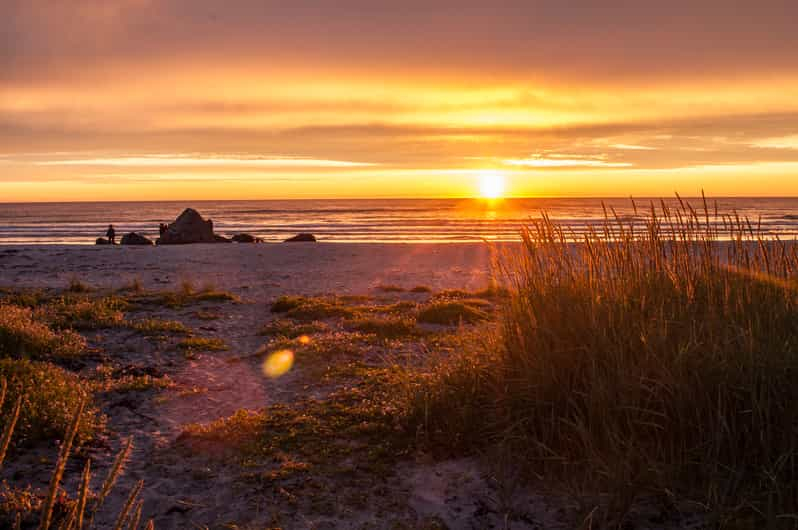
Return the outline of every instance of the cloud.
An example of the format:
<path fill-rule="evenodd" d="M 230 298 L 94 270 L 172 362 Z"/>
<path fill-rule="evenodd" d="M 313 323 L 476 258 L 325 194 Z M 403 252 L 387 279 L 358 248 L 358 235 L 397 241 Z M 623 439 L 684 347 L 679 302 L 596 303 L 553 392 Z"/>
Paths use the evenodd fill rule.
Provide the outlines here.
<path fill-rule="evenodd" d="M 629 162 L 609 162 L 604 159 L 607 157 L 592 158 L 579 155 L 569 154 L 557 154 L 555 155 L 535 155 L 529 158 L 517 159 L 507 159 L 503 160 L 504 165 L 537 168 L 626 168 L 634 165 Z"/>
<path fill-rule="evenodd" d="M 159 155 L 121 156 L 109 158 L 84 158 L 37 161 L 33 165 L 44 166 L 111 166 L 134 167 L 199 167 L 210 168 L 217 167 L 234 168 L 293 168 L 353 168 L 374 166 L 378 164 L 370 163 L 295 157 L 272 157 L 268 158 L 248 157 L 235 158 L 225 157 L 203 157 L 169 154 L 157 154 Z"/>

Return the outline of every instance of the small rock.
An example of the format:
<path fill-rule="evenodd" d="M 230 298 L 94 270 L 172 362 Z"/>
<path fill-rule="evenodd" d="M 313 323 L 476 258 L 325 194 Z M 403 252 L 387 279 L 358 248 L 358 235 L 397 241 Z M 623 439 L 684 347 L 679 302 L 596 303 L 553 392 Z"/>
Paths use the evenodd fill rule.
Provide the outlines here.
<path fill-rule="evenodd" d="M 232 237 L 232 241 L 239 243 L 259 243 L 263 240 L 247 233 L 240 233 L 242 234 L 237 234 Z"/>
<path fill-rule="evenodd" d="M 123 236 L 121 240 L 121 245 L 142 245 L 146 246 L 153 245 L 153 242 L 148 238 L 135 232 L 131 232 Z"/>
<path fill-rule="evenodd" d="M 111 244 L 109 240 L 103 237 L 99 237 L 101 238 L 97 238 L 95 242 L 96 245 L 109 245 Z"/>
<path fill-rule="evenodd" d="M 317 241 L 316 237 L 312 234 L 308 233 L 301 233 L 297 235 L 287 239 L 283 242 L 315 242 Z"/>

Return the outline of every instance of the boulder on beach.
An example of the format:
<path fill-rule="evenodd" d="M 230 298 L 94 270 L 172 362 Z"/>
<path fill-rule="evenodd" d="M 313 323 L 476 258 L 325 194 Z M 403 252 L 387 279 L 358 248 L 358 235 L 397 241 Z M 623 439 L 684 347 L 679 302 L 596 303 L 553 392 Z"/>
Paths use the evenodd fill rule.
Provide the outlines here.
<path fill-rule="evenodd" d="M 109 240 L 108 239 L 103 237 L 100 237 L 96 239 L 95 244 L 98 245 L 109 245 L 111 244 Z"/>
<path fill-rule="evenodd" d="M 240 233 L 242 234 L 237 234 L 232 237 L 232 241 L 239 243 L 257 243 L 262 242 L 262 239 L 247 233 Z"/>
<path fill-rule="evenodd" d="M 153 242 L 148 238 L 142 235 L 135 232 L 131 232 L 123 236 L 121 240 L 121 245 L 153 245 Z"/>
<path fill-rule="evenodd" d="M 211 220 L 206 220 L 195 210 L 191 208 L 186 208 L 175 221 L 170 224 L 166 230 L 156 242 L 158 245 L 201 243 L 212 243 L 217 242 L 213 229 L 213 224 Z"/>
<path fill-rule="evenodd" d="M 283 242 L 315 242 L 317 241 L 316 237 L 312 234 L 308 233 L 301 233 L 297 235 L 287 239 Z"/>
<path fill-rule="evenodd" d="M 221 243 L 230 243 L 233 241 L 232 240 L 226 237 L 222 236 L 218 234 L 214 234 L 214 242 Z"/>

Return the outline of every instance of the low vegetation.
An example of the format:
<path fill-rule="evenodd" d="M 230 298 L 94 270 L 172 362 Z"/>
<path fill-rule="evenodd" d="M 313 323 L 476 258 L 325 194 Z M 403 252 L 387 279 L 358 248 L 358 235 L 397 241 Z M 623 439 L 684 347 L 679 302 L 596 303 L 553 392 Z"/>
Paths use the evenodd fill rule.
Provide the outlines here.
<path fill-rule="evenodd" d="M 177 321 L 151 318 L 128 322 L 128 327 L 145 334 L 161 334 L 165 333 L 178 334 L 189 334 L 191 330 L 181 322 Z"/>
<path fill-rule="evenodd" d="M 488 317 L 487 313 L 482 309 L 483 304 L 466 300 L 462 301 L 443 301 L 433 302 L 422 308 L 418 313 L 417 320 L 421 323 L 443 325 L 471 324 L 486 320 Z"/>
<path fill-rule="evenodd" d="M 388 369 L 370 369 L 360 381 L 334 393 L 324 400 L 306 399 L 291 405 L 275 404 L 259 412 L 240 411 L 232 416 L 209 424 L 186 426 L 179 442 L 193 451 L 201 450 L 214 454 L 230 454 L 231 450 L 244 462 L 250 462 L 254 459 L 273 463 L 273 469 L 266 471 L 263 480 L 279 480 L 289 473 L 304 472 L 310 469 L 322 474 L 351 474 L 356 471 L 346 461 L 355 461 L 360 472 L 387 474 L 395 461 L 409 450 L 411 440 L 397 422 L 394 409 L 396 385 L 401 379 Z"/>
<path fill-rule="evenodd" d="M 20 359 L 0 359 L 0 379 L 6 379 L 8 386 L 5 404 L 0 411 L 1 424 L 5 425 L 9 423 L 13 408 L 18 396 L 23 398 L 14 437 L 15 444 L 26 445 L 42 440 L 64 439 L 72 419 L 72 413 L 80 402 L 91 399 L 91 395 L 88 386 L 80 377 L 50 363 Z M 89 405 L 83 411 L 75 442 L 81 444 L 91 439 L 104 422 L 94 406 Z"/>
<path fill-rule="evenodd" d="M 343 325 L 348 329 L 366 334 L 372 335 L 380 339 L 394 339 L 409 338 L 421 336 L 423 332 L 412 318 L 399 316 L 365 316 L 346 321 Z"/>
<path fill-rule="evenodd" d="M 259 335 L 277 337 L 283 337 L 291 339 L 306 335 L 312 335 L 329 331 L 329 326 L 320 322 L 299 323 L 286 319 L 276 319 L 263 326 L 259 332 Z"/>
<path fill-rule="evenodd" d="M 607 524 L 620 525 L 627 510 L 639 495 L 662 495 L 706 508 L 719 528 L 733 521 L 746 527 L 792 528 L 798 511 L 798 356 L 798 294 L 796 245 L 765 239 L 745 221 L 685 205 L 678 211 L 664 210 L 647 218 L 645 229 L 611 221 L 582 238 L 583 245 L 572 246 L 566 230 L 544 218 L 523 232 L 523 252 L 503 268 L 513 290 L 501 315 L 502 332 L 474 350 L 450 357 L 425 376 L 411 408 L 411 424 L 421 428 L 432 444 L 467 453 L 498 443 L 513 447 L 513 458 L 528 475 L 580 486 L 582 492 L 611 494 Z M 460 316 L 424 318 L 451 322 Z M 722 234 L 731 241 L 718 242 Z"/>
<path fill-rule="evenodd" d="M 228 349 L 228 347 L 223 340 L 218 338 L 198 337 L 188 337 L 178 342 L 177 347 L 184 350 L 209 352 L 218 351 L 223 351 Z"/>
<path fill-rule="evenodd" d="M 12 305 L 0 305 L 0 357 L 28 358 L 37 359 L 73 358 L 82 354 L 85 347 L 85 340 L 79 335 L 70 330 L 55 331 L 46 324 L 35 318 L 35 312 L 29 308 Z"/>
<path fill-rule="evenodd" d="M 108 296 L 93 298 L 82 295 L 66 295 L 52 298 L 45 303 L 36 308 L 35 313 L 38 319 L 48 322 L 51 326 L 61 329 L 91 330 L 98 329 L 120 327 L 125 324 L 125 316 L 124 312 L 129 306 L 125 299 L 115 296 Z"/>
<path fill-rule="evenodd" d="M 279 297 L 272 305 L 270 310 L 274 313 L 284 313 L 287 318 L 307 322 L 336 318 L 350 318 L 355 316 L 357 309 L 343 303 L 342 301 L 332 297 L 328 298 L 315 297 L 287 296 Z"/>
<path fill-rule="evenodd" d="M 196 288 L 191 282 L 183 282 L 179 288 L 173 291 L 143 292 L 129 296 L 131 301 L 141 304 L 161 305 L 173 309 L 178 309 L 189 305 L 207 302 L 229 302 L 238 303 L 242 300 L 233 293 L 216 289 L 213 285 L 206 285 L 200 288 Z"/>

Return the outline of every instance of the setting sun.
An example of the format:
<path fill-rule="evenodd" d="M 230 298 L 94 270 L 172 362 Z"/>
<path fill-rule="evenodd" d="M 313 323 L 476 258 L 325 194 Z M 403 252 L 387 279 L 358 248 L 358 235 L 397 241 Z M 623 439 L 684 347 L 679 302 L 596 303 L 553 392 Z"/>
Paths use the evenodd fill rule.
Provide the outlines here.
<path fill-rule="evenodd" d="M 479 180 L 480 196 L 489 199 L 494 199 L 502 197 L 504 195 L 505 187 L 505 178 L 501 173 L 493 171 L 480 173 Z"/>

